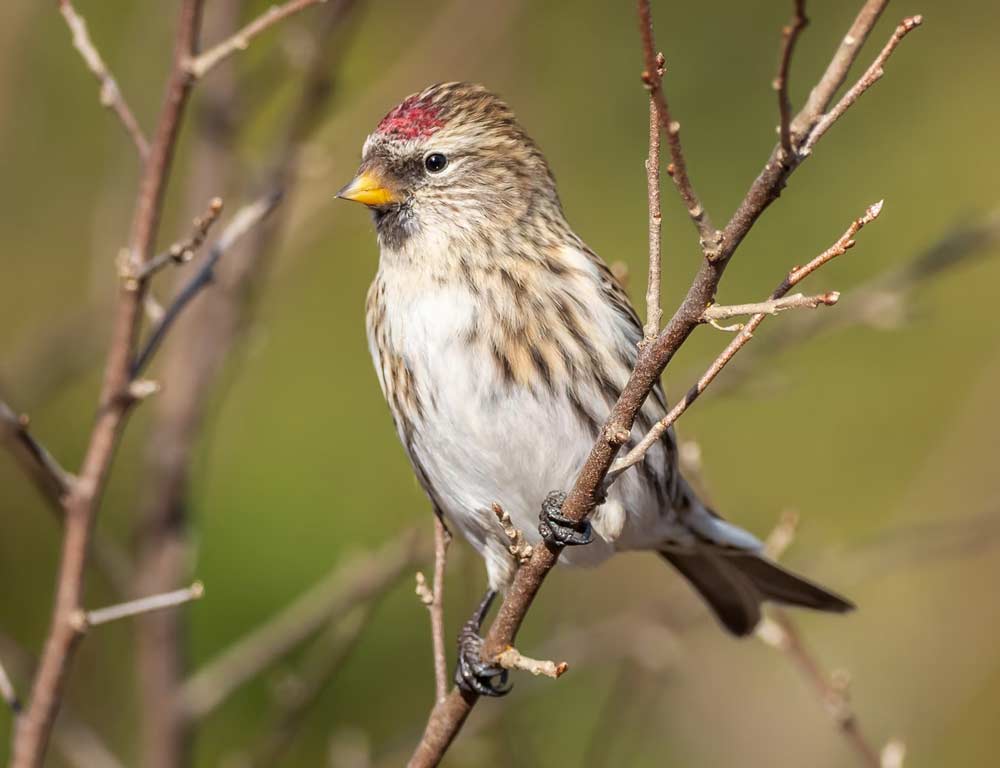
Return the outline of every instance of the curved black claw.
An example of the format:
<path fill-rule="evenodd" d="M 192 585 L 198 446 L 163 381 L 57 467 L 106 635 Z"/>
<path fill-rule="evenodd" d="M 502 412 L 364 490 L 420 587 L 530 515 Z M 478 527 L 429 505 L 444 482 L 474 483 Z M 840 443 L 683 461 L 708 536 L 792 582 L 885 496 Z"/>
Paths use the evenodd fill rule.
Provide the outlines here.
<path fill-rule="evenodd" d="M 549 544 L 559 546 L 575 546 L 589 544 L 593 538 L 592 528 L 588 521 L 575 521 L 570 519 L 562 514 L 562 507 L 566 497 L 565 493 L 558 491 L 553 491 L 548 494 L 542 504 L 540 515 L 539 532 L 543 540 Z"/>
<path fill-rule="evenodd" d="M 500 666 L 483 661 L 481 653 L 484 640 L 479 633 L 484 619 L 496 595 L 495 590 L 488 590 L 482 601 L 468 621 L 464 624 L 458 636 L 458 661 L 454 677 L 456 685 L 462 690 L 484 696 L 499 697 L 507 694 L 512 687 L 508 682 L 508 671 Z"/>

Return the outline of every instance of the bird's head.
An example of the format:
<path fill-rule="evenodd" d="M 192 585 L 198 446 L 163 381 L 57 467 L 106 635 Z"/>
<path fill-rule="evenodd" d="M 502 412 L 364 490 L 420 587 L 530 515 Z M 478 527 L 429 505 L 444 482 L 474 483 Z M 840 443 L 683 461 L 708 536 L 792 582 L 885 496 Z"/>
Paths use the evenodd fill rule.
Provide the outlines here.
<path fill-rule="evenodd" d="M 519 124 L 509 106 L 481 85 L 443 82 L 408 97 L 386 115 L 364 143 L 361 165 L 355 178 L 338 193 L 338 197 L 362 203 L 372 209 L 383 246 L 398 248 L 413 235 L 481 241 L 534 215 L 561 217 L 554 179 L 540 151 Z"/>

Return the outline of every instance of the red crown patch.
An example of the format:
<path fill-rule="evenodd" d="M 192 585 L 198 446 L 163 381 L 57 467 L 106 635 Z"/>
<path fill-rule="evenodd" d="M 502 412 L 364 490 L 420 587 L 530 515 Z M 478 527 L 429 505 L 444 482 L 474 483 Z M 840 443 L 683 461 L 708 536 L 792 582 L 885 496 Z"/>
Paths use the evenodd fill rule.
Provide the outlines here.
<path fill-rule="evenodd" d="M 443 126 L 443 121 L 439 119 L 439 111 L 436 107 L 420 101 L 417 97 L 413 96 L 405 100 L 387 114 L 377 126 L 377 132 L 381 134 L 390 135 L 405 139 L 425 138 L 433 134 Z"/>

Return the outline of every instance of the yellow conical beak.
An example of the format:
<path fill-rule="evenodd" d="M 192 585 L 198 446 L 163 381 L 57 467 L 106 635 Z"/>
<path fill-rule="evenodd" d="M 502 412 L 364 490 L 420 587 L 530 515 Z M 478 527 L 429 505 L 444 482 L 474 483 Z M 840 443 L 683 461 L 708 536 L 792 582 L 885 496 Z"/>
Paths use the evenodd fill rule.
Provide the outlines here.
<path fill-rule="evenodd" d="M 399 202 L 398 198 L 392 190 L 388 188 L 381 178 L 370 171 L 362 171 L 347 185 L 338 192 L 336 197 L 361 203 L 371 207 L 379 207 Z"/>

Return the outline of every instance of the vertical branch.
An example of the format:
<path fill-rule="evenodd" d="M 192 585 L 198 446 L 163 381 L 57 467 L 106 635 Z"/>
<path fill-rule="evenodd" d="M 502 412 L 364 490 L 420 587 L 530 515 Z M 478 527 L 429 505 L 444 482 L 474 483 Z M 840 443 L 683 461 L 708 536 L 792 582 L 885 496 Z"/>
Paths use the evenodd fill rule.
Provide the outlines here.
<path fill-rule="evenodd" d="M 448 547 L 452 538 L 440 512 L 435 517 L 433 595 L 429 608 L 431 624 L 435 680 L 435 699 L 439 704 L 446 698 L 448 687 L 444 619 L 444 585 Z"/>
<path fill-rule="evenodd" d="M 644 341 L 648 343 L 657 337 L 662 316 L 662 311 L 660 302 L 662 225 L 660 190 L 660 130 L 656 104 L 651 94 L 649 106 L 649 146 L 648 155 L 645 165 L 647 176 L 647 185 L 649 220 L 649 262 L 647 292 L 646 294 L 647 318 L 644 330 Z M 665 60 L 662 53 L 658 53 L 655 60 L 656 78 L 661 80 L 665 69 Z"/>
<path fill-rule="evenodd" d="M 66 519 L 53 614 L 49 631 L 26 710 L 17 727 L 12 760 L 12 768 L 35 768 L 42 765 L 71 661 L 81 633 L 71 619 L 81 608 L 84 574 L 96 514 L 113 455 L 131 407 L 129 365 L 142 312 L 142 285 L 130 280 L 123 280 L 102 384 L 98 416 L 91 433 L 78 479 L 65 501 Z M 141 179 L 129 243 L 127 268 L 132 272 L 138 271 L 150 256 L 154 244 L 177 136 L 192 82 L 183 65 L 196 49 L 203 0 L 182 0 L 175 41 L 172 68 L 156 134 Z"/>
<path fill-rule="evenodd" d="M 649 0 L 638 0 L 638 12 L 644 59 L 643 82 L 649 90 L 661 126 L 666 136 L 671 158 L 667 171 L 674 183 L 698 232 L 701 246 L 707 257 L 714 257 L 721 243 L 719 231 L 715 229 L 689 178 L 680 140 L 680 123 L 672 119 L 662 84 L 663 67 L 659 64 L 655 45 Z"/>
<path fill-rule="evenodd" d="M 773 82 L 773 88 L 777 91 L 778 97 L 780 121 L 779 125 L 780 147 L 787 157 L 793 152 L 791 133 L 791 104 L 788 89 L 788 80 L 791 61 L 797 39 L 801 32 L 808 24 L 808 19 L 805 14 L 805 0 L 795 0 L 794 16 L 790 24 L 783 27 L 782 32 L 782 45 L 777 76 Z"/>

